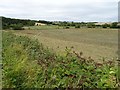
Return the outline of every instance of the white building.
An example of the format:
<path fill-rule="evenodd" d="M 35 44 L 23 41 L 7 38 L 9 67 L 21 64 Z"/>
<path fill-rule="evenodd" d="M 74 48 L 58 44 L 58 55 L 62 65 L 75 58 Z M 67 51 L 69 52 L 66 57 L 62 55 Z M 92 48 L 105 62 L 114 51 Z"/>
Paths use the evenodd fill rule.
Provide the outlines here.
<path fill-rule="evenodd" d="M 41 23 L 35 23 L 35 26 L 43 26 L 47 24 Z"/>

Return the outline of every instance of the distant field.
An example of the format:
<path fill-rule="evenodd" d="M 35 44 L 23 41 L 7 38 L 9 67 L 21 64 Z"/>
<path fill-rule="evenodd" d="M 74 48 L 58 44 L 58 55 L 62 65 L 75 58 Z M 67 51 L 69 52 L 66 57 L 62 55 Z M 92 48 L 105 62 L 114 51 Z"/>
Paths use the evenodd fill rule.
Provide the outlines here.
<path fill-rule="evenodd" d="M 61 54 L 65 54 L 63 53 L 64 51 L 66 46 L 70 48 L 70 47 L 74 47 L 73 50 L 75 50 L 77 52 L 83 52 L 84 56 L 88 57 L 91 56 L 93 58 L 98 60 L 103 58 L 109 58 L 107 59 L 115 58 L 117 57 L 118 41 L 118 30 L 108 29 L 90 29 L 86 28 L 80 29 L 58 29 L 50 30 L 50 28 L 47 30 L 28 30 L 18 31 L 14 31 L 14 33 L 21 35 L 26 35 L 32 38 L 38 39 L 38 40 L 46 46 L 47 46 L 52 49 L 56 52 L 60 53 Z"/>
<path fill-rule="evenodd" d="M 34 30 L 48 30 L 53 29 L 57 29 L 64 28 L 56 25 L 44 25 L 46 26 L 42 25 L 44 26 L 30 26 L 26 27 L 27 29 Z"/>
<path fill-rule="evenodd" d="M 66 27 L 64 26 L 52 25 L 45 25 L 41 26 L 32 26 L 24 27 L 25 29 L 34 30 L 51 30 L 62 29 Z M 76 27 L 75 26 L 73 27 L 74 26 L 70 26 L 68 27 L 72 29 Z"/>

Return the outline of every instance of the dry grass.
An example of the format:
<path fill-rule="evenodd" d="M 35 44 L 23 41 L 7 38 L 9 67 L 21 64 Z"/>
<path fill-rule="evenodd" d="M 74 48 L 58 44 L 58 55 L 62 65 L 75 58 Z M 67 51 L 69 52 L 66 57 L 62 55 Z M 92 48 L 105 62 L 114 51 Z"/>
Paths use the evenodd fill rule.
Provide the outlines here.
<path fill-rule="evenodd" d="M 98 60 L 104 57 L 108 59 L 115 58 L 117 57 L 118 41 L 118 30 L 106 29 L 86 29 L 82 28 L 84 29 L 67 29 L 61 30 L 63 29 L 55 30 L 29 30 L 17 31 L 13 31 L 17 34 L 22 35 L 26 35 L 32 38 L 38 39 L 38 40 L 46 46 L 47 46 L 57 52 L 61 54 L 64 54 L 64 51 L 66 46 L 70 48 L 71 47 L 75 47 L 72 49 L 78 52 L 80 52 L 82 51 L 86 57 L 92 56 L 91 57 Z"/>

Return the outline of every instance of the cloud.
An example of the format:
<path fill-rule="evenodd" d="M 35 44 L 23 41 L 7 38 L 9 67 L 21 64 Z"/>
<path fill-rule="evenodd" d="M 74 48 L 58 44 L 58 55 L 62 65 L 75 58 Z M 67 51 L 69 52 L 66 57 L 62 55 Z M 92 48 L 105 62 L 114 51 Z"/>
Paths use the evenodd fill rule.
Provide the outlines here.
<path fill-rule="evenodd" d="M 0 16 L 14 17 L 17 18 L 35 19 L 39 20 L 40 19 L 56 21 L 56 20 L 69 21 L 102 21 L 100 22 L 105 21 L 107 22 L 112 21 L 116 21 L 119 19 L 117 18 L 118 12 L 118 0 L 81 0 L 83 1 L 77 0 L 2 0 L 0 4 Z"/>

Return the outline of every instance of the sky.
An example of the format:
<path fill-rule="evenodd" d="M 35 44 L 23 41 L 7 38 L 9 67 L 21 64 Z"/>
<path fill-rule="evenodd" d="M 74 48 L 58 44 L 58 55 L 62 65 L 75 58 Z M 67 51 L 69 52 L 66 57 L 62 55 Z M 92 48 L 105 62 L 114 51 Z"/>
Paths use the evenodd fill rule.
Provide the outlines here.
<path fill-rule="evenodd" d="M 85 22 L 111 22 L 118 21 L 118 4 L 119 0 L 0 0 L 0 16 L 3 16 L 12 18 L 27 19 L 40 20 L 57 21 L 68 21 Z"/>

